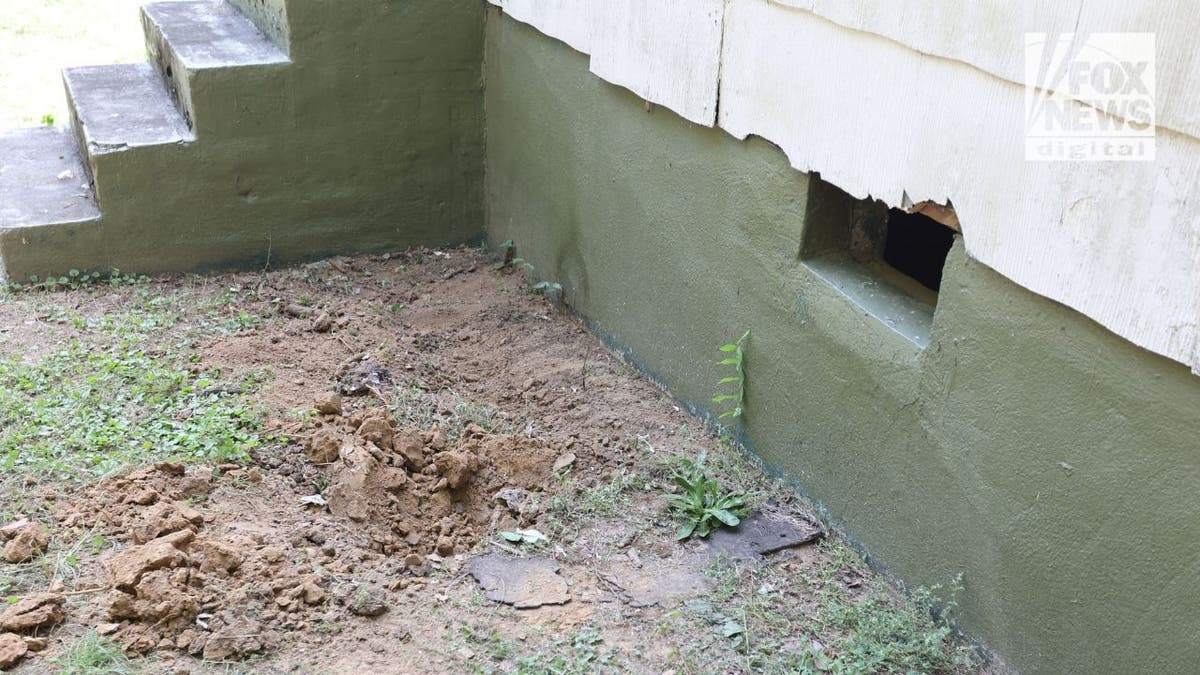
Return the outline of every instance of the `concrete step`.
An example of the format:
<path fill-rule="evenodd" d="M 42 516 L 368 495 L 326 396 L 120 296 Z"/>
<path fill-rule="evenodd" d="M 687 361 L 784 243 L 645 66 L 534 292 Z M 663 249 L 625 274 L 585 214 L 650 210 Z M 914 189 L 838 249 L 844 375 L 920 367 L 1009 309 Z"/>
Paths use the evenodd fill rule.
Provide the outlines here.
<path fill-rule="evenodd" d="M 149 3 L 141 9 L 150 59 L 158 66 L 190 127 L 196 129 L 198 119 L 203 117 L 204 101 L 198 100 L 200 91 L 215 99 L 223 98 L 222 86 L 237 75 L 222 72 L 229 69 L 286 64 L 290 62 L 285 52 L 234 6 L 223 0 L 186 0 L 181 1 Z M 232 100 L 212 101 L 228 114 Z"/>
<path fill-rule="evenodd" d="M 64 70 L 64 79 L 73 123 L 89 159 L 99 155 L 146 146 L 187 143 L 196 139 L 176 107 L 156 69 L 148 63 L 138 63 L 70 68 Z"/>
<path fill-rule="evenodd" d="M 66 128 L 36 127 L 0 132 L 0 229 L 84 222 L 98 219 L 100 214 L 75 138 Z"/>

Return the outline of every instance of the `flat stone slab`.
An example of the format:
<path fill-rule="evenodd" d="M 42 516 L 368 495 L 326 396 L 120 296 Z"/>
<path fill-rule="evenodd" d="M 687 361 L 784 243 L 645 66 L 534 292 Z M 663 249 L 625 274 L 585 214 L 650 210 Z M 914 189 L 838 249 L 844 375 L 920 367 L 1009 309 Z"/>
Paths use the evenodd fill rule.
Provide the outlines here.
<path fill-rule="evenodd" d="M 809 543 L 824 537 L 825 532 L 819 523 L 796 517 L 775 513 L 759 511 L 742 520 L 738 527 L 713 531 L 706 540 L 711 551 L 742 559 L 764 560 L 765 556 L 785 549 Z"/>
<path fill-rule="evenodd" d="M 91 153 L 118 151 L 131 147 L 190 142 L 196 139 L 177 108 L 157 70 L 148 63 L 137 63 L 71 68 L 64 70 L 69 102 L 79 122 Z"/>
<path fill-rule="evenodd" d="M 186 67 L 195 69 L 281 63 L 289 62 L 288 56 L 259 30 L 249 19 L 233 6 L 222 0 L 189 0 L 178 2 L 157 2 L 143 6 L 144 17 L 162 36 L 176 56 Z"/>
<path fill-rule="evenodd" d="M 74 136 L 63 128 L 38 127 L 0 131 L 0 228 L 71 223 L 99 219 L 100 213 Z"/>
<path fill-rule="evenodd" d="M 688 599 L 706 595 L 711 592 L 711 585 L 705 573 L 710 563 L 709 557 L 688 553 L 680 553 L 670 558 L 660 559 L 648 556 L 639 563 L 615 562 L 598 575 L 600 580 L 625 603 L 634 608 L 657 606 L 665 609 L 673 607 Z"/>
<path fill-rule="evenodd" d="M 468 565 L 468 572 L 478 581 L 490 600 L 510 605 L 518 609 L 536 608 L 545 605 L 561 605 L 570 601 L 571 597 L 566 580 L 558 574 L 559 566 L 554 560 L 542 557 L 521 558 L 498 554 L 486 554 L 472 558 Z"/>

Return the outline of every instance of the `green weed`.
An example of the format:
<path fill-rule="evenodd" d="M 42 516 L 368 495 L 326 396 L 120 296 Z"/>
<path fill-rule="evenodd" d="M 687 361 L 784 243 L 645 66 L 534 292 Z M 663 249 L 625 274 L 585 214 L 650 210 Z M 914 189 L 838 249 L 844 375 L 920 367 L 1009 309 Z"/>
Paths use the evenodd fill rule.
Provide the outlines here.
<path fill-rule="evenodd" d="M 735 528 L 748 513 L 747 499 L 744 494 L 724 490 L 719 483 L 705 472 L 704 465 L 707 453 L 703 450 L 695 462 L 685 458 L 680 459 L 680 468 L 673 474 L 673 479 L 682 492 L 665 495 L 675 513 L 686 521 L 677 533 L 676 539 L 682 540 L 694 536 L 705 537 L 713 530 L 723 525 Z"/>
<path fill-rule="evenodd" d="M 751 332 L 747 330 L 736 342 L 723 345 L 719 348 L 722 353 L 731 354 L 720 361 L 718 365 L 731 366 L 736 370 L 734 375 L 723 377 L 717 385 L 736 383 L 736 390 L 732 393 L 720 394 L 714 397 L 712 401 L 720 404 L 728 403 L 734 406 L 719 414 L 718 419 L 729 418 L 737 418 L 742 416 L 746 382 L 744 364 L 744 356 L 746 344 Z"/>
<path fill-rule="evenodd" d="M 114 268 L 107 275 L 95 271 L 89 272 L 71 268 L 66 275 L 43 278 L 37 275 L 31 275 L 26 283 L 11 282 L 8 286 L 9 290 L 16 292 L 76 290 L 101 286 L 116 287 L 148 283 L 150 278 L 143 275 L 125 275 L 118 269 Z"/>

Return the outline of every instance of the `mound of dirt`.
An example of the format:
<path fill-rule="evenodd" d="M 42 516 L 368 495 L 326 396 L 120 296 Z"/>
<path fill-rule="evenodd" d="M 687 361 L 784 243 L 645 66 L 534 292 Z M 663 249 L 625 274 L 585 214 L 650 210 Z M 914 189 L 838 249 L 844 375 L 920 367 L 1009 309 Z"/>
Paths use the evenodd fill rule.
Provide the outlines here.
<path fill-rule="evenodd" d="M 491 435 L 476 424 L 467 424 L 454 444 L 437 424 L 424 431 L 413 428 L 397 429 L 390 411 L 380 406 L 346 416 L 328 415 L 309 437 L 305 448 L 312 463 L 327 466 L 329 485 L 324 494 L 331 512 L 367 527 L 385 554 L 450 556 L 470 550 L 487 530 L 499 526 L 514 526 L 536 515 L 505 498 L 512 490 L 540 489 L 552 471 L 557 452 L 541 441 L 513 435 Z"/>
<path fill-rule="evenodd" d="M 167 461 L 85 488 L 78 498 L 61 503 L 55 515 L 62 529 L 80 534 L 100 532 L 124 543 L 125 547 L 99 558 L 105 569 L 95 585 L 106 593 L 84 608 L 91 622 L 133 654 L 172 650 L 211 660 L 235 659 L 279 646 L 284 631 L 337 621 L 346 613 L 369 618 L 387 611 L 389 590 L 408 586 L 405 579 L 427 575 L 433 563 L 472 550 L 489 530 L 529 525 L 539 514 L 532 491 L 543 487 L 559 453 L 541 441 L 518 436 L 492 434 L 471 423 L 451 441 L 441 427 L 398 429 L 390 412 L 383 406 L 347 412 L 331 394 L 318 408 L 325 412 L 303 440 L 309 471 L 325 474 L 323 496 L 338 528 L 319 527 L 299 503 L 283 521 L 292 531 L 265 532 L 239 529 L 224 516 L 198 508 L 225 480 L 264 481 L 259 468 L 192 466 Z M 361 569 L 370 560 L 374 582 L 339 583 L 335 573 Z M 326 567 L 317 570 L 309 561 L 316 557 Z M 281 475 L 264 478 L 287 486 Z"/>

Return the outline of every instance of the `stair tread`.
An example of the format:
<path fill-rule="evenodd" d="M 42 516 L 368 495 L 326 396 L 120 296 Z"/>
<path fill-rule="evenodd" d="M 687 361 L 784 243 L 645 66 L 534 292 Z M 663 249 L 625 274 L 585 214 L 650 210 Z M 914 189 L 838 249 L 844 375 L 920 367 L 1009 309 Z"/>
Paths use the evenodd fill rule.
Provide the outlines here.
<path fill-rule="evenodd" d="M 138 63 L 70 68 L 63 71 L 68 93 L 90 151 L 94 153 L 147 145 L 192 142 L 195 138 L 171 97 L 157 70 L 148 63 Z"/>
<path fill-rule="evenodd" d="M 180 60 L 189 68 L 212 68 L 289 62 L 288 56 L 237 9 L 223 0 L 184 0 L 168 2 L 155 2 L 143 6 L 144 15 L 154 23 Z"/>
<path fill-rule="evenodd" d="M 0 228 L 78 222 L 97 219 L 100 213 L 83 164 L 76 139 L 67 129 L 51 127 L 15 128 L 0 133 Z"/>

